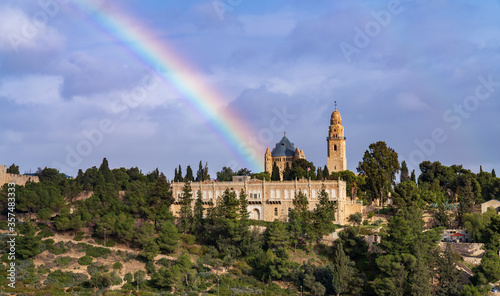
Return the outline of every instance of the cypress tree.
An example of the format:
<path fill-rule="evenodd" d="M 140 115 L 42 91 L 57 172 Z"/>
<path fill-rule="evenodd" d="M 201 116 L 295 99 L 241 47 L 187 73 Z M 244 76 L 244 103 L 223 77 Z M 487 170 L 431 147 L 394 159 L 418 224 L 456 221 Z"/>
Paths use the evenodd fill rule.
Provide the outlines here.
<path fill-rule="evenodd" d="M 272 171 L 271 180 L 272 181 L 280 181 L 280 174 L 278 166 L 274 163 Z"/>
<path fill-rule="evenodd" d="M 411 175 L 410 180 L 416 183 L 416 179 L 415 170 L 412 170 L 412 171 Z"/>
<path fill-rule="evenodd" d="M 184 178 L 184 182 L 193 182 L 194 180 L 193 172 L 190 166 L 188 165 L 186 169 L 186 174 Z"/>
<path fill-rule="evenodd" d="M 326 164 L 323 169 L 323 175 L 326 180 L 329 180 L 330 178 L 330 173 Z"/>
<path fill-rule="evenodd" d="M 403 161 L 401 165 L 401 169 L 400 180 L 401 183 L 410 180 L 409 171 L 407 166 L 406 161 Z"/>

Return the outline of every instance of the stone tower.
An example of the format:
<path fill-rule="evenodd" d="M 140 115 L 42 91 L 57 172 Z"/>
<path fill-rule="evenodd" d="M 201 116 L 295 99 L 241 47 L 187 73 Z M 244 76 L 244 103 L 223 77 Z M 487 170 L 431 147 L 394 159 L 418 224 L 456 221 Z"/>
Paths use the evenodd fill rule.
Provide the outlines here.
<path fill-rule="evenodd" d="M 327 166 L 330 173 L 335 172 L 342 171 L 347 169 L 346 160 L 346 150 L 345 146 L 346 142 L 346 139 L 344 135 L 344 128 L 342 125 L 342 121 L 340 113 L 337 110 L 336 101 L 335 104 L 335 109 L 332 114 L 330 122 L 329 133 L 327 139 Z"/>

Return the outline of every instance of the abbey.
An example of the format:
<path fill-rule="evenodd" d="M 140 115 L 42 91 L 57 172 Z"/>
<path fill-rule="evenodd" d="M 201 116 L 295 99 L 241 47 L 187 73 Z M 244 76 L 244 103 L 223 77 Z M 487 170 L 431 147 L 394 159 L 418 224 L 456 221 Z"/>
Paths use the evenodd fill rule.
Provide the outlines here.
<path fill-rule="evenodd" d="M 289 181 L 266 181 L 240 176 L 234 176 L 232 182 L 218 182 L 214 181 L 192 182 L 193 200 L 200 191 L 203 203 L 207 208 L 211 203 L 215 204 L 226 188 L 233 189 L 239 196 L 241 189 L 246 194 L 249 202 L 248 209 L 251 219 L 273 222 L 276 218 L 282 221 L 288 221 L 288 214 L 293 208 L 293 201 L 295 194 L 301 191 L 307 196 L 310 210 L 314 210 L 319 202 L 318 191 L 324 188 L 328 194 L 330 201 L 337 203 L 337 209 L 335 223 L 346 224 L 350 214 L 363 211 L 363 205 L 355 199 L 348 198 L 346 192 L 346 182 L 341 180 L 316 180 L 304 179 Z M 331 115 L 327 139 L 327 165 L 329 172 L 334 172 L 346 170 L 346 140 L 340 114 L 335 105 L 335 109 Z M 268 147 L 265 152 L 265 171 L 271 173 L 275 163 L 281 174 L 288 164 L 291 168 L 292 162 L 297 159 L 305 159 L 305 152 L 297 147 L 287 138 L 285 134 L 271 152 Z M 172 182 L 172 189 L 175 200 L 171 207 L 172 212 L 177 216 L 180 210 L 180 199 L 182 195 L 183 182 Z M 192 204 L 194 208 L 194 199 Z"/>

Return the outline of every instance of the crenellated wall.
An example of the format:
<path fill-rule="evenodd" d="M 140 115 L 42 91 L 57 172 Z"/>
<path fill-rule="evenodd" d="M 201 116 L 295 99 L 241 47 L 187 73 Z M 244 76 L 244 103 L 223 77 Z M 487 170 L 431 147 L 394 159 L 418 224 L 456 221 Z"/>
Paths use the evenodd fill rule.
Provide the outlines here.
<path fill-rule="evenodd" d="M 16 174 L 7 173 L 7 169 L 6 165 L 0 165 L 0 187 L 7 183 L 14 183 L 18 185 L 24 186 L 28 181 L 35 182 L 39 182 L 39 180 L 38 176 L 31 176 Z"/>

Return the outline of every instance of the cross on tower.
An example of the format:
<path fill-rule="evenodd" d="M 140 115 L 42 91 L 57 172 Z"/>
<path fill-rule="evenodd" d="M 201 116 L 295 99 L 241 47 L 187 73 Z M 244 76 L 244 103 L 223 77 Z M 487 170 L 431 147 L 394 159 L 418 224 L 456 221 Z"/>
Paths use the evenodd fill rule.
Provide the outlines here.
<path fill-rule="evenodd" d="M 337 102 L 335 101 L 334 100 L 335 104 L 335 110 L 337 107 Z"/>

